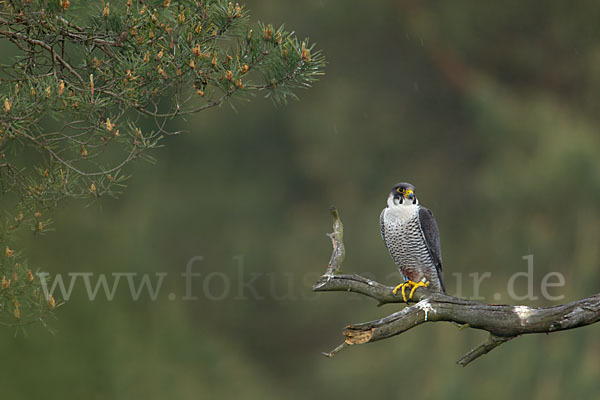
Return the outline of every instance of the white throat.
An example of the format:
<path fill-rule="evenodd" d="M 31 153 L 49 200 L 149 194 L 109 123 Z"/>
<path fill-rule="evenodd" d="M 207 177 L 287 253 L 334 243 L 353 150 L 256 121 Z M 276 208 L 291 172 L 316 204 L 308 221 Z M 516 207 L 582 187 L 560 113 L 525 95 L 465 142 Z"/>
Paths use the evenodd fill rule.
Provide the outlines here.
<path fill-rule="evenodd" d="M 398 223 L 402 224 L 408 221 L 413 219 L 417 214 L 419 209 L 419 205 L 409 202 L 397 203 L 397 201 L 394 201 L 393 196 L 388 197 L 388 205 L 384 211 L 384 217 L 388 223 Z"/>

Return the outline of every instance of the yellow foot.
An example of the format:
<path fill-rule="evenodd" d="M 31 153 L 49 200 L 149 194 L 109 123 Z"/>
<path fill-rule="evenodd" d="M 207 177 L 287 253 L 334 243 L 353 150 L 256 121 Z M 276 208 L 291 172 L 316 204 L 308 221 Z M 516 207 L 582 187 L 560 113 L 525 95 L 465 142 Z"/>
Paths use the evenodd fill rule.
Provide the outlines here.
<path fill-rule="evenodd" d="M 426 281 L 422 281 L 416 282 L 408 280 L 407 281 L 396 286 L 393 290 L 394 297 L 397 293 L 397 291 L 401 289 L 402 297 L 405 303 L 406 302 L 408 301 L 406 295 L 405 291 L 407 287 L 412 287 L 411 291 L 410 291 L 408 299 L 412 299 L 413 296 L 415 291 L 418 287 L 428 287 L 430 282 Z"/>

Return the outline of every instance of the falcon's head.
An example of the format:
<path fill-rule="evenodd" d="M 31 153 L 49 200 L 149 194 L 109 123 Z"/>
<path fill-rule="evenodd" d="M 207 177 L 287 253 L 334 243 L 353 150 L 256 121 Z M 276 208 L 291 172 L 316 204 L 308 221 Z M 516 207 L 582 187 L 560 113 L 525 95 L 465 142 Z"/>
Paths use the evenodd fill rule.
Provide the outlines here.
<path fill-rule="evenodd" d="M 415 187 L 409 183 L 403 182 L 397 184 L 393 186 L 392 190 L 389 195 L 387 202 L 389 207 L 401 205 L 406 206 L 419 204 L 415 192 Z"/>

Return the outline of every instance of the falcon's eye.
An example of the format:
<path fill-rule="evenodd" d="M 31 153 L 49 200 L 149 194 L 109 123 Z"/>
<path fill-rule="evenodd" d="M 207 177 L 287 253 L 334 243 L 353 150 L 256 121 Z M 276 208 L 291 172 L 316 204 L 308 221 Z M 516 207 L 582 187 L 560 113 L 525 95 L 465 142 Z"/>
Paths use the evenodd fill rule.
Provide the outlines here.
<path fill-rule="evenodd" d="M 405 190 L 403 188 L 397 188 L 397 192 L 401 193 Z"/>

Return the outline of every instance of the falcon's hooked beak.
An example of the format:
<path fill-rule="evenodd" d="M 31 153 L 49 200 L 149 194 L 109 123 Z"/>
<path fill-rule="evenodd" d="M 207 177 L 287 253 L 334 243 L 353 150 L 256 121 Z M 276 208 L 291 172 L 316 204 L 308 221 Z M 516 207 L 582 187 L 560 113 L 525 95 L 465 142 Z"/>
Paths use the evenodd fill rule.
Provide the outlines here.
<path fill-rule="evenodd" d="M 407 188 L 403 188 L 399 193 L 398 199 L 398 203 L 400 204 L 409 205 L 414 204 L 418 204 L 418 201 L 415 194 L 413 189 Z"/>

